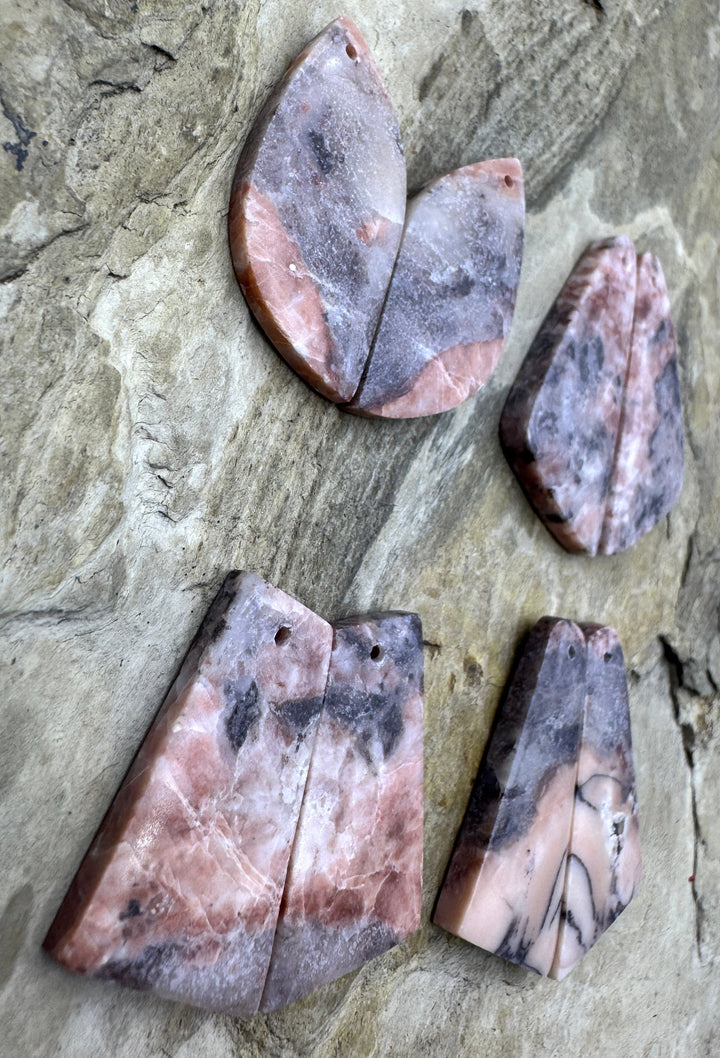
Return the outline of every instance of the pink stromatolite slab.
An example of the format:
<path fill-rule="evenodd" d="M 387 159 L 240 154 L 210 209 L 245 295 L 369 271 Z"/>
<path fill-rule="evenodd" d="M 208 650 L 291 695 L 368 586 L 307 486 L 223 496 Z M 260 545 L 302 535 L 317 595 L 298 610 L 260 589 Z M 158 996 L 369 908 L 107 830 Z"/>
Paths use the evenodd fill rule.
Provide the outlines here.
<path fill-rule="evenodd" d="M 603 528 L 598 550 L 602 553 L 611 554 L 627 549 L 654 526 L 674 506 L 682 487 L 684 467 L 682 411 L 678 375 L 677 349 L 665 279 L 658 259 L 651 253 L 638 257 L 635 310 L 628 371 L 618 438 Z"/>
<path fill-rule="evenodd" d="M 582 713 L 585 695 L 585 644 L 581 630 L 570 621 L 545 617 L 533 628 L 508 690 L 475 785 L 434 914 L 435 923 L 481 947 L 544 975 L 551 969 L 557 943 L 561 898 L 570 834 Z"/>
<path fill-rule="evenodd" d="M 409 202 L 402 242 L 369 364 L 357 395 L 345 409 L 362 415 L 398 418 L 432 414 L 448 410 L 474 394 L 490 377 L 500 356 L 511 325 L 520 273 L 524 230 L 524 189 L 521 165 L 516 159 L 500 159 L 470 165 L 433 181 Z"/>
<path fill-rule="evenodd" d="M 581 959 L 630 902 L 641 880 L 642 868 L 634 764 L 627 685 L 622 648 L 616 631 L 608 626 L 581 625 L 587 644 L 587 682 L 569 854 L 564 886 L 558 944 L 549 976 L 561 980 Z"/>
<path fill-rule="evenodd" d="M 550 532 L 569 551 L 596 554 L 600 542 L 616 446 L 630 346 L 635 301 L 636 265 L 634 244 L 624 235 L 591 247 L 580 260 L 546 318 L 523 363 L 508 396 L 501 418 L 500 437 L 504 452 L 530 502 Z"/>
<path fill-rule="evenodd" d="M 397 120 L 370 51 L 355 24 L 341 17 L 324 29 L 299 56 L 265 106 L 244 147 L 235 174 L 229 214 L 229 236 L 234 267 L 245 296 L 271 341 L 292 367 L 319 392 L 337 403 L 349 400 L 354 394 L 366 363 L 399 244 L 405 211 L 406 173 Z"/>
<path fill-rule="evenodd" d="M 361 965 L 412 934 L 420 925 L 423 831 L 423 662 L 421 622 L 415 614 L 380 614 L 337 623 L 325 700 L 292 856 L 261 1009 L 270 1010 L 293 1001 Z"/>
<path fill-rule="evenodd" d="M 214 1010 L 246 1015 L 258 1009 L 269 963 L 275 927 L 325 685 L 332 641 L 331 626 L 293 599 L 250 573 L 228 576 L 83 863 L 45 940 L 45 949 L 69 970 L 115 981 Z"/>

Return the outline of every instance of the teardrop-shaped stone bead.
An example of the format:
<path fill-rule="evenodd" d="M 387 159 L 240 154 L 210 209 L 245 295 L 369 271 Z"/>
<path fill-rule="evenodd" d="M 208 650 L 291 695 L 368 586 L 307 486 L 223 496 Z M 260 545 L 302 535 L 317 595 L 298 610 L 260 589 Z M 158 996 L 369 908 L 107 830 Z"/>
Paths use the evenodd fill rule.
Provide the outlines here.
<path fill-rule="evenodd" d="M 234 268 L 246 298 L 268 336 L 289 364 L 319 392 L 337 403 L 353 397 L 365 367 L 398 248 L 405 211 L 406 173 L 397 118 L 365 40 L 349 18 L 339 18 L 323 30 L 296 60 L 263 109 L 243 149 L 235 174 L 229 212 L 229 237 Z"/>
<path fill-rule="evenodd" d="M 347 410 L 363 415 L 397 418 L 434 414 L 454 407 L 476 392 L 490 377 L 502 352 L 511 325 L 520 273 L 524 230 L 524 186 L 521 165 L 516 159 L 498 159 L 470 165 L 432 181 L 410 201 L 400 250 L 368 367 L 360 388 Z"/>

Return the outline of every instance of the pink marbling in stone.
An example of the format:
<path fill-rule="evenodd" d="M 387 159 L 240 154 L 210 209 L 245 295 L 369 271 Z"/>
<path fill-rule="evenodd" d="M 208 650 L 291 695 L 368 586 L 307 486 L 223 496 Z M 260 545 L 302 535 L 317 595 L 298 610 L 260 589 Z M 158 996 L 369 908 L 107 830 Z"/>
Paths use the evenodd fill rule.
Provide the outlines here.
<path fill-rule="evenodd" d="M 343 16 L 326 27 L 299 56 L 264 107 L 242 151 L 235 176 L 229 211 L 229 238 L 234 267 L 245 297 L 272 342 L 293 368 L 321 394 L 339 403 L 353 397 L 367 360 L 399 244 L 405 211 L 406 172 L 397 119 L 368 46 L 353 21 Z"/>
<path fill-rule="evenodd" d="M 69 970 L 115 981 L 217 1011 L 246 1015 L 257 1011 L 268 969 L 274 933 L 327 675 L 332 639 L 331 626 L 293 599 L 251 574 L 230 574 L 215 601 L 182 668 L 82 864 L 44 942 L 45 949 Z"/>
<path fill-rule="evenodd" d="M 411 935 L 420 925 L 423 837 L 423 654 L 421 625 L 417 615 L 390 613 L 350 619 L 337 623 L 327 689 L 292 855 L 261 1009 L 273 1010 L 352 970 Z"/>
<path fill-rule="evenodd" d="M 634 765 L 627 686 L 622 648 L 616 631 L 608 626 L 581 625 L 587 644 L 587 688 L 579 755 L 571 836 L 564 887 L 557 948 L 549 976 L 561 980 L 581 959 L 630 902 L 641 882 L 642 868 Z"/>
<path fill-rule="evenodd" d="M 443 412 L 460 404 L 487 382 L 498 361 L 510 329 L 520 275 L 524 230 L 524 190 L 522 169 L 517 159 L 500 159 L 472 164 L 434 180 L 409 202 L 401 246 L 366 373 L 357 393 L 345 409 L 362 415 L 393 418 L 411 417 Z"/>
<path fill-rule="evenodd" d="M 674 506 L 682 487 L 684 468 L 682 411 L 678 375 L 677 350 L 668 294 L 660 261 L 650 253 L 638 257 L 635 309 L 629 362 L 616 450 L 603 527 L 598 549 L 600 553 L 611 554 L 626 550 L 655 525 Z"/>
<path fill-rule="evenodd" d="M 600 540 L 626 376 L 635 299 L 635 251 L 632 243 L 625 235 L 591 247 L 581 258 L 544 322 L 523 363 L 503 409 L 500 427 L 501 443 L 512 468 L 534 508 L 550 532 L 569 551 L 595 554 Z"/>
<path fill-rule="evenodd" d="M 535 626 L 523 652 L 498 717 L 463 822 L 434 915 L 435 923 L 483 948 L 552 978 L 563 978 L 631 901 L 642 873 L 627 686 L 621 645 L 613 628 L 544 618 Z"/>
<path fill-rule="evenodd" d="M 556 947 L 562 890 L 570 834 L 580 728 L 585 688 L 585 651 L 582 633 L 571 621 L 544 617 L 533 629 L 518 664 L 478 775 L 433 917 L 434 923 L 470 942 L 544 975 L 552 965 Z"/>

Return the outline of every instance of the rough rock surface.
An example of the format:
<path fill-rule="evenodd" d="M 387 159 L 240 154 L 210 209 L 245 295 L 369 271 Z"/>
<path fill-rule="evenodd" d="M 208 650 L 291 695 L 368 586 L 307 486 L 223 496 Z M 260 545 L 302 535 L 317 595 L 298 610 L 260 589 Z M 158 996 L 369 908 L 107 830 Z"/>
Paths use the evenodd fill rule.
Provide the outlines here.
<path fill-rule="evenodd" d="M 399 116 L 411 188 L 479 158 L 518 156 L 525 175 L 527 210 L 523 268 L 512 332 L 498 369 L 477 397 L 444 416 L 400 422 L 355 419 L 336 410 L 287 370 L 251 318 L 229 261 L 225 216 L 237 152 L 268 92 L 307 41 L 339 12 L 335 4 L 177 0 L 165 5 L 92 0 L 8 0 L 0 8 L 3 51 L 0 153 L 3 342 L 0 483 L 1 713 L 0 1054 L 94 1058 L 112 1041 L 115 1058 L 256 1058 L 436 1055 L 603 1057 L 608 1051 L 651 1058 L 715 1056 L 720 995 L 720 628 L 720 478 L 720 369 L 716 350 L 720 324 L 720 6 L 717 0 L 603 0 L 604 16 L 583 0 L 366 3 L 350 11 L 372 49 Z M 422 928 L 411 940 L 288 1009 L 246 1021 L 208 1014 L 64 973 L 39 948 L 56 910 L 227 568 L 253 569 L 324 616 L 396 607 L 421 614 L 426 642 L 425 855 Z M 620 634 L 628 666 L 645 874 L 639 893 L 606 936 L 559 986 L 504 963 L 430 925 L 429 918 L 519 636 L 547 612 L 611 624 Z M 665 523 L 622 555 L 592 559 L 562 553 L 530 510 L 499 449 L 496 429 L 508 387 L 567 274 L 590 241 L 621 231 L 662 260 L 677 332 L 687 442 L 684 492 Z"/>

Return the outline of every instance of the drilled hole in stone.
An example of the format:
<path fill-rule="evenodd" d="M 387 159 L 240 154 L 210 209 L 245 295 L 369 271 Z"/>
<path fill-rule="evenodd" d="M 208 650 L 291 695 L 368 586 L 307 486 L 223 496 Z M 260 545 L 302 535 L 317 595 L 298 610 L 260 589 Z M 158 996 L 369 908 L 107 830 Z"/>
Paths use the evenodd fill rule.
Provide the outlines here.
<path fill-rule="evenodd" d="M 513 187 L 514 183 L 513 179 L 510 175 L 506 174 L 504 178 L 504 181 L 507 187 L 509 188 Z"/>
<path fill-rule="evenodd" d="M 383 653 L 382 647 L 378 643 L 372 647 L 370 653 L 370 657 L 373 661 L 378 662 L 382 659 Z"/>
<path fill-rule="evenodd" d="M 576 653 L 574 646 L 570 646 L 568 649 L 568 657 L 572 659 L 573 658 L 575 657 L 575 653 Z"/>
<path fill-rule="evenodd" d="M 346 53 L 351 60 L 357 59 L 357 51 L 353 44 L 348 43 L 346 47 Z"/>
<path fill-rule="evenodd" d="M 291 635 L 291 628 L 287 626 L 281 626 L 277 631 L 275 635 L 275 643 L 279 646 L 284 645 L 289 639 Z"/>

